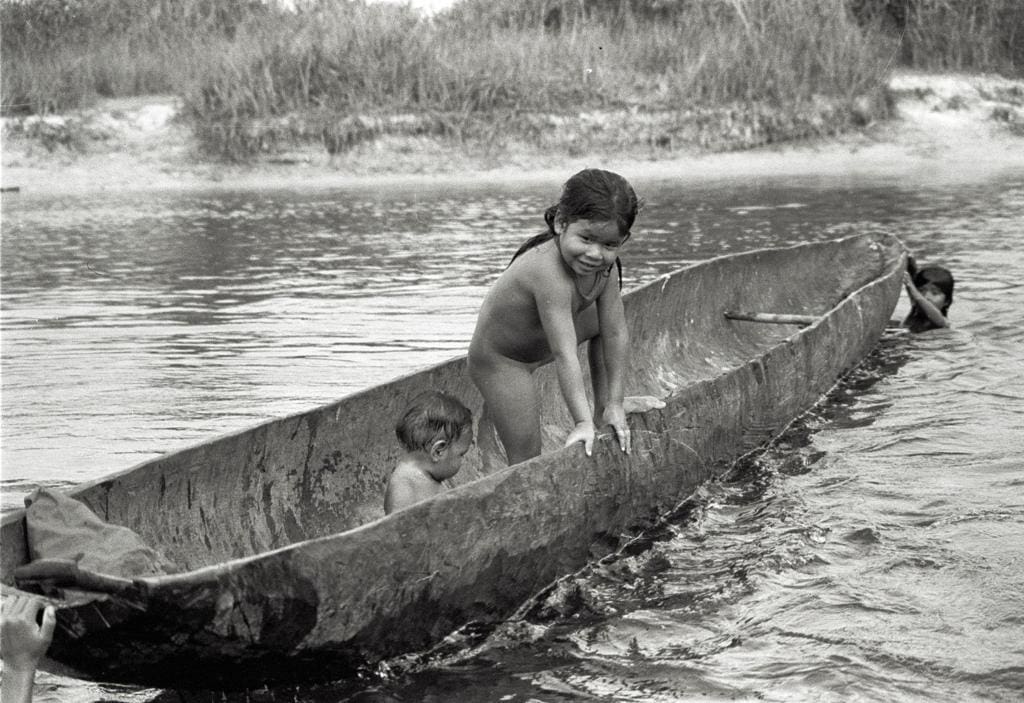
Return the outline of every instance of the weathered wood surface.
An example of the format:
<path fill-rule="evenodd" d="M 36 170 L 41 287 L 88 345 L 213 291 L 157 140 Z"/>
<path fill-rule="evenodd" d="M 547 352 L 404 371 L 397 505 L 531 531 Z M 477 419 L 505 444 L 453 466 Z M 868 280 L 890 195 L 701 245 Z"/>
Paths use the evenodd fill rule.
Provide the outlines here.
<path fill-rule="evenodd" d="M 681 270 L 627 294 L 626 304 L 633 349 L 626 394 L 658 396 L 667 406 L 629 417 L 636 436 L 633 454 L 624 456 L 611 436 L 600 440 L 591 459 L 578 447 L 560 449 L 561 435 L 570 424 L 551 368 L 537 372 L 543 392 L 542 424 L 553 428 L 540 458 L 486 476 L 476 453 L 469 455 L 456 489 L 382 519 L 382 489 L 398 454 L 391 424 L 410 396 L 425 388 L 443 388 L 461 397 L 479 418 L 481 407 L 461 357 L 313 410 L 165 456 L 73 491 L 109 522 L 130 526 L 188 570 L 179 575 L 140 580 L 137 594 L 63 602 L 51 657 L 85 678 L 152 686 L 226 688 L 340 677 L 366 663 L 427 647 L 470 620 L 500 620 L 546 584 L 585 565 L 594 544 L 610 544 L 649 525 L 742 454 L 778 433 L 873 348 L 888 321 L 901 290 L 903 248 L 895 238 L 873 235 L 723 257 Z M 803 329 L 731 322 L 722 313 L 756 306 L 820 318 Z M 3 519 L 3 581 L 25 558 L 22 512 Z"/>

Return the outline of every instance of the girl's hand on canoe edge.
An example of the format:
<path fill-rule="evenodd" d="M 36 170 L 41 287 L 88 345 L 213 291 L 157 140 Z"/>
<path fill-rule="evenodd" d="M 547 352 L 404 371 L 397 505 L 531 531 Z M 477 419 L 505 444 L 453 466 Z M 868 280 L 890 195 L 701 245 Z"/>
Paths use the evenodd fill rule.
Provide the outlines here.
<path fill-rule="evenodd" d="M 588 457 L 592 455 L 595 433 L 595 428 L 592 421 L 586 421 L 577 423 L 566 439 L 564 447 L 569 447 L 579 442 L 583 442 L 585 451 Z"/>
<path fill-rule="evenodd" d="M 622 404 L 610 404 L 604 410 L 602 419 L 605 425 L 610 425 L 614 429 L 619 445 L 624 453 L 629 454 L 631 449 L 631 436 L 628 424 L 626 418 L 626 413 Z"/>

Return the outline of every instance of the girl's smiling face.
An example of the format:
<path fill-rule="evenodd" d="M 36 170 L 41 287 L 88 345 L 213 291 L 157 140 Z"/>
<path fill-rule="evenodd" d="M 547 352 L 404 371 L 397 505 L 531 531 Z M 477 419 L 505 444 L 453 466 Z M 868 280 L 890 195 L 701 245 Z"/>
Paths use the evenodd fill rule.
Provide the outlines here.
<path fill-rule="evenodd" d="M 596 221 L 580 219 L 560 227 L 559 248 L 566 264 L 576 275 L 585 275 L 606 270 L 613 265 L 621 247 L 628 238 L 620 235 L 618 224 L 613 221 Z"/>

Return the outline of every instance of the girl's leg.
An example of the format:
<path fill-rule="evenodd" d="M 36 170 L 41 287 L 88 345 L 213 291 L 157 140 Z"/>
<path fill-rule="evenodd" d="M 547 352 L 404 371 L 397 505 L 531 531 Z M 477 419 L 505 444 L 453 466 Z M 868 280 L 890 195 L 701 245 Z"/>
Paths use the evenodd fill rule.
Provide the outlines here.
<path fill-rule="evenodd" d="M 483 397 L 485 406 L 481 426 L 483 434 L 488 421 L 492 423 L 503 445 L 508 463 L 512 465 L 537 456 L 541 453 L 540 408 L 539 400 L 531 369 L 525 365 L 506 360 L 490 358 L 485 360 L 477 358 L 470 362 L 470 375 Z"/>

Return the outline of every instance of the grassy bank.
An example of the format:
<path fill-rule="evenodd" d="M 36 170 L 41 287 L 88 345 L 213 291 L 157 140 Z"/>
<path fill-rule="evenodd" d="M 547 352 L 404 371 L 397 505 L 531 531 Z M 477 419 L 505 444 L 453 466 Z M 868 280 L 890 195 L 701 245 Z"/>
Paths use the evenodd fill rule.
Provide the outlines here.
<path fill-rule="evenodd" d="M 522 0 L 463 0 L 443 15 L 427 19 L 406 8 L 342 0 L 301 3 L 295 11 L 253 0 L 140 0 L 131 4 L 116 0 L 3 0 L 0 5 L 3 28 L 3 107 L 5 114 L 61 112 L 87 105 L 95 98 L 170 92 L 181 97 L 185 117 L 206 153 L 239 161 L 299 144 L 319 143 L 328 153 L 343 153 L 359 143 L 391 135 L 438 137 L 471 149 L 499 150 L 510 139 L 571 152 L 594 148 L 672 150 L 685 144 L 708 148 L 734 148 L 841 130 L 886 112 L 882 87 L 895 61 L 930 67 L 1020 72 L 1024 4 L 1013 0 L 787 0 Z"/>

